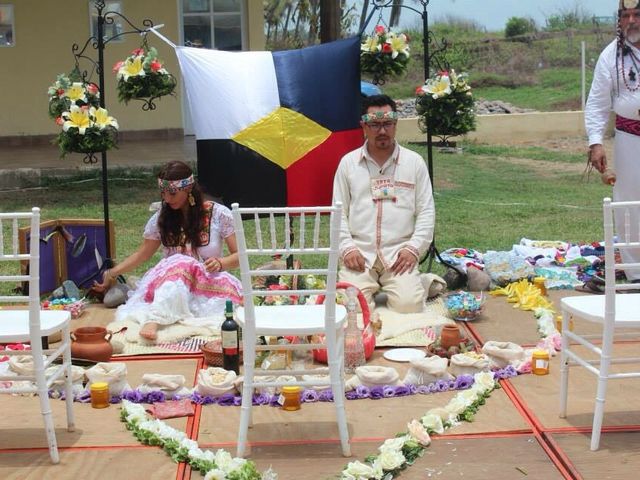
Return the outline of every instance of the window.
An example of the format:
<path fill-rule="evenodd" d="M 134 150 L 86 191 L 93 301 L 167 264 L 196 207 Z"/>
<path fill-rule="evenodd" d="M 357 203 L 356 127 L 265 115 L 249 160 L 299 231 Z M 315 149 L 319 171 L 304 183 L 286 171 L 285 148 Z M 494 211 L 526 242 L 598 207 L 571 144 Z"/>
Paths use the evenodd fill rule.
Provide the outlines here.
<path fill-rule="evenodd" d="M 105 6 L 102 12 L 105 17 L 105 22 L 103 25 L 103 37 L 104 41 L 112 39 L 123 32 L 122 19 L 116 15 L 109 15 L 110 12 L 116 12 L 122 14 L 122 0 L 118 0 L 114 1 L 104 1 Z M 97 38 L 98 28 L 98 16 L 94 0 L 89 0 L 90 21 L 91 29 L 91 36 Z M 112 40 L 118 42 L 124 41 L 124 37 L 119 37 Z"/>
<path fill-rule="evenodd" d="M 215 48 L 221 50 L 242 50 L 242 0 L 183 0 L 183 13 L 184 45 L 189 46 L 207 48 Z"/>
<path fill-rule="evenodd" d="M 10 47 L 15 45 L 14 32 L 14 24 L 13 5 L 0 4 L 0 47 Z"/>

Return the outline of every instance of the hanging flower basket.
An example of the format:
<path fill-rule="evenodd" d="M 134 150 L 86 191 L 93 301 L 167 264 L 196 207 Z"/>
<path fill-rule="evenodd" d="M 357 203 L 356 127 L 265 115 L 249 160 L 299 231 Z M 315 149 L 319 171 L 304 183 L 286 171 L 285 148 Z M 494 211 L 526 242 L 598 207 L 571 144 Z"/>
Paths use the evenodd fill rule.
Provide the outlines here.
<path fill-rule="evenodd" d="M 80 73 L 75 69 L 70 75 L 62 74 L 58 75 L 56 80 L 48 89 L 49 104 L 48 111 L 50 118 L 54 119 L 57 123 L 61 124 L 61 116 L 63 112 L 69 111 L 72 105 L 80 107 L 86 106 L 93 107 L 99 107 L 100 92 L 98 86 L 94 83 L 82 81 Z"/>
<path fill-rule="evenodd" d="M 62 158 L 71 152 L 90 154 L 106 151 L 116 146 L 118 125 L 117 120 L 109 115 L 107 110 L 103 108 L 87 107 L 79 107 L 73 104 L 68 111 L 63 112 L 60 116 L 63 130 L 53 141 L 59 146 Z"/>
<path fill-rule="evenodd" d="M 458 74 L 452 69 L 448 71 L 442 71 L 426 81 L 424 85 L 420 86 L 416 89 L 416 109 L 419 116 L 418 120 L 420 129 L 424 132 L 430 131 L 432 135 L 438 136 L 446 143 L 448 137 L 462 135 L 474 130 L 476 125 L 475 118 L 474 103 L 471 88 L 467 82 L 468 75 L 464 73 Z"/>
<path fill-rule="evenodd" d="M 143 45 L 143 48 L 136 49 L 123 61 L 118 62 L 114 65 L 113 69 L 118 81 L 117 85 L 118 99 L 126 104 L 133 99 L 140 99 L 149 100 L 174 94 L 177 83 L 175 77 L 166 70 L 157 56 L 157 49 Z"/>
<path fill-rule="evenodd" d="M 361 44 L 360 62 L 361 72 L 372 76 L 372 82 L 376 84 L 381 84 L 385 83 L 387 77 L 394 75 L 400 75 L 406 72 L 408 63 L 410 58 L 410 52 L 407 35 L 400 33 L 396 33 L 387 30 L 383 25 L 376 26 L 372 35 L 364 38 Z"/>

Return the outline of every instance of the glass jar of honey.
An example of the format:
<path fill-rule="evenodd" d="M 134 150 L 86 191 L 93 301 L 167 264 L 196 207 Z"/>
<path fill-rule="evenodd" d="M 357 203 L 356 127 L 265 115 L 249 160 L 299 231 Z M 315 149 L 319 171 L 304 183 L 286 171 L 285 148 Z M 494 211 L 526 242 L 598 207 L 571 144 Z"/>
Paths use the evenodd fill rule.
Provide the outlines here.
<path fill-rule="evenodd" d="M 281 394 L 281 400 L 282 409 L 288 411 L 292 411 L 299 410 L 301 407 L 300 396 L 302 389 L 300 386 L 283 386 Z"/>
<path fill-rule="evenodd" d="M 105 382 L 98 382 L 91 384 L 90 390 L 91 404 L 92 408 L 104 408 L 109 407 L 110 403 L 109 385 Z"/>
<path fill-rule="evenodd" d="M 545 277 L 536 277 L 533 279 L 533 283 L 540 291 L 541 295 L 546 296 L 547 292 L 545 282 Z"/>
<path fill-rule="evenodd" d="M 549 374 L 549 353 L 545 350 L 534 350 L 531 363 L 532 367 L 532 373 L 536 375 L 545 375 Z"/>

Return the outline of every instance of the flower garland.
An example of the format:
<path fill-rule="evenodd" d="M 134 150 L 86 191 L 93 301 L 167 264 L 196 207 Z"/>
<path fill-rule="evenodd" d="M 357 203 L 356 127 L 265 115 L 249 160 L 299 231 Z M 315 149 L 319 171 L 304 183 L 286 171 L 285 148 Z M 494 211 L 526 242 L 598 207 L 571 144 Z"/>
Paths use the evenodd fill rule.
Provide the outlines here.
<path fill-rule="evenodd" d="M 369 387 L 361 385 L 354 389 L 345 393 L 345 398 L 349 400 L 394 398 L 419 394 L 423 395 L 458 390 L 465 390 L 471 388 L 475 382 L 473 375 L 461 375 L 453 380 L 438 380 L 427 385 L 389 385 Z M 188 395 L 176 396 L 169 396 L 161 391 L 142 392 L 136 389 L 124 391 L 121 395 L 112 395 L 110 403 L 117 404 L 125 401 L 138 404 L 143 403 L 155 403 L 184 398 L 188 398 L 194 403 L 202 405 L 241 406 L 242 396 L 231 393 L 227 393 L 217 397 L 205 395 L 194 392 Z M 305 403 L 326 402 L 333 402 L 334 398 L 331 389 L 318 390 L 306 389 L 301 392 L 301 402 Z M 267 405 L 280 408 L 279 394 L 255 393 L 252 402 L 254 406 Z M 505 379 L 517 376 L 518 372 L 512 365 L 492 372 L 496 379 Z M 74 400 L 81 403 L 90 403 L 90 392 L 83 391 L 74 396 Z M 50 390 L 49 395 L 54 398 L 64 399 L 64 390 Z"/>
<path fill-rule="evenodd" d="M 474 375 L 474 385 L 469 389 L 458 393 L 445 407 L 431 409 L 419 420 L 414 419 L 407 424 L 408 431 L 384 442 L 378 449 L 379 453 L 367 456 L 363 462 L 358 461 L 350 462 L 341 473 L 341 480 L 390 480 L 413 463 L 422 455 L 431 442 L 430 434 L 439 434 L 463 421 L 472 422 L 475 414 L 494 389 L 499 388 L 492 372 L 482 372 Z"/>
<path fill-rule="evenodd" d="M 408 37 L 403 33 L 398 34 L 388 30 L 383 26 L 377 25 L 374 30 L 373 34 L 364 38 L 361 44 L 360 62 L 361 72 L 373 75 L 373 83 L 378 84 L 383 84 L 387 76 L 394 75 L 399 75 L 406 72 L 408 63 L 410 58 L 410 48 L 408 42 Z"/>
<path fill-rule="evenodd" d="M 465 134 L 475 129 L 475 120 L 474 103 L 471 88 L 467 82 L 468 75 L 464 73 L 458 74 L 452 69 L 448 71 L 442 71 L 426 81 L 424 85 L 417 87 L 416 92 L 416 109 L 419 116 L 419 126 L 423 132 L 429 131 L 434 135 L 441 137 L 444 142 L 448 136 L 456 136 Z"/>
<path fill-rule="evenodd" d="M 157 50 L 153 47 L 148 47 L 145 42 L 142 48 L 135 49 L 124 61 L 119 61 L 114 65 L 113 70 L 118 80 L 117 85 L 118 99 L 126 104 L 132 99 L 152 99 L 173 94 L 177 83 L 175 77 L 166 70 L 163 64 L 158 58 Z"/>
<path fill-rule="evenodd" d="M 121 421 L 125 422 L 127 427 L 140 442 L 146 445 L 159 446 L 168 453 L 175 462 L 186 462 L 193 468 L 205 475 L 205 480 L 277 480 L 277 475 L 270 469 L 260 474 L 254 462 L 241 458 L 233 457 L 227 452 L 221 449 L 215 452 L 208 450 L 201 450 L 197 442 L 188 438 L 185 433 L 172 428 L 162 421 L 150 417 L 142 406 L 125 400 L 121 408 Z"/>

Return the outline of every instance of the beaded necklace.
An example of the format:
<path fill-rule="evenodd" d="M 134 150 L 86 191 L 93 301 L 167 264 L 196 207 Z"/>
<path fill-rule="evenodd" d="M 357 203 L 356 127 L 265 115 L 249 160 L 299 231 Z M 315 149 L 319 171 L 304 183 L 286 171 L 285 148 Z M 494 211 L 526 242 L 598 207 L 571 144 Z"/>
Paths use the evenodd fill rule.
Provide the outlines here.
<path fill-rule="evenodd" d="M 631 92 L 635 92 L 640 90 L 640 82 L 637 81 L 637 74 L 640 70 L 638 63 L 640 63 L 640 58 L 638 58 L 632 48 L 627 45 L 625 45 L 622 50 L 621 55 L 621 62 L 623 82 L 627 89 Z M 630 67 L 628 76 L 630 81 L 627 80 L 627 75 L 625 67 L 625 58 L 626 54 L 628 54 L 634 67 Z M 636 83 L 635 87 L 630 86 L 630 82 L 634 82 Z"/>

